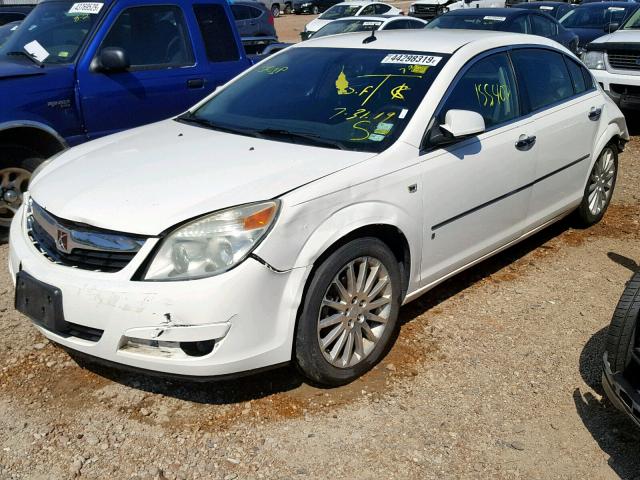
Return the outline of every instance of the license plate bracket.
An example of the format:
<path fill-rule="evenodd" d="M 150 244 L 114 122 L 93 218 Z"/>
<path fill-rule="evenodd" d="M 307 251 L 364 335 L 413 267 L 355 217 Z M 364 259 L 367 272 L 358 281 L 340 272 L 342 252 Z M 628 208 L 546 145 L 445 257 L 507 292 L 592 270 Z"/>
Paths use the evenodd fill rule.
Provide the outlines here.
<path fill-rule="evenodd" d="M 56 287 L 40 281 L 24 271 L 19 271 L 16 277 L 15 304 L 15 308 L 40 326 L 57 333 L 63 333 L 69 330 L 69 324 L 65 321 L 63 312 L 62 293 L 60 289 Z"/>

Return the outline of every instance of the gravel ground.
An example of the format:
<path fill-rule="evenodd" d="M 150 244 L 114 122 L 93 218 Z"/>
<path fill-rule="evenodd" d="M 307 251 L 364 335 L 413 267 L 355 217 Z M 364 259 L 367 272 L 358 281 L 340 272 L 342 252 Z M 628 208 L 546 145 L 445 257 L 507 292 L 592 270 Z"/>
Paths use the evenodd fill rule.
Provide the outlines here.
<path fill-rule="evenodd" d="M 0 273 L 0 479 L 129 478 L 154 479 L 443 478 L 609 478 L 640 479 L 640 433 L 604 399 L 600 381 L 600 360 L 608 322 L 625 283 L 640 261 L 640 228 L 638 210 L 640 202 L 640 139 L 636 136 L 620 159 L 620 173 L 614 201 L 603 221 L 591 230 L 574 230 L 566 220 L 451 280 L 401 310 L 402 327 L 393 349 L 381 365 L 351 385 L 325 391 L 305 385 L 292 369 L 283 369 L 232 382 L 199 385 L 152 379 L 80 363 L 42 337 L 27 319 L 13 311 L 13 286 L 4 268 Z M 1 245 L 0 264 L 6 264 L 7 245 Z"/>

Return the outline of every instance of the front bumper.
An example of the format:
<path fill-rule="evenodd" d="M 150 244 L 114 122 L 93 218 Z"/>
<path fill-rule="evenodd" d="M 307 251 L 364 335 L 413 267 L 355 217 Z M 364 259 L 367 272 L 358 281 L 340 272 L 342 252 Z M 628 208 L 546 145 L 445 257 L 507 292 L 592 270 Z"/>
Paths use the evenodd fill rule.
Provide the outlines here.
<path fill-rule="evenodd" d="M 69 332 L 55 332 L 35 324 L 44 336 L 66 348 L 97 359 L 134 368 L 165 373 L 173 376 L 208 377 L 232 375 L 288 362 L 291 358 L 293 335 L 297 310 L 307 272 L 305 267 L 279 273 L 253 258 L 249 258 L 235 268 L 218 276 L 191 281 L 171 282 L 130 281 L 132 275 L 148 254 L 157 240 L 150 239 L 126 268 L 116 273 L 95 272 L 53 264 L 34 247 L 23 228 L 23 213 L 21 209 L 13 222 L 10 234 L 10 250 L 9 267 L 14 283 L 17 271 L 22 270 L 41 282 L 57 287 L 62 293 L 64 320 L 82 329 L 100 333 L 91 337 Z M 179 347 L 180 342 L 212 342 L 216 344 L 211 352 L 202 356 L 191 356 Z"/>
<path fill-rule="evenodd" d="M 607 70 L 590 70 L 596 80 L 621 109 L 640 110 L 640 75 L 637 75 L 611 72 Z"/>
<path fill-rule="evenodd" d="M 640 393 L 625 377 L 623 373 L 613 373 L 607 358 L 607 353 L 605 352 L 603 360 L 603 368 L 602 383 L 607 396 L 617 409 L 626 414 L 640 428 Z"/>

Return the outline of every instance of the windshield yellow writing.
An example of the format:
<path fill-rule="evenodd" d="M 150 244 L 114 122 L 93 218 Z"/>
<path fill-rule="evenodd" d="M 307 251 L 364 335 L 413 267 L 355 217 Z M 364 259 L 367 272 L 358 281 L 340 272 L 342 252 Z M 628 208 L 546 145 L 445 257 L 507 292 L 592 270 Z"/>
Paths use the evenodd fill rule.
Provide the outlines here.
<path fill-rule="evenodd" d="M 503 84 L 493 84 L 486 83 L 482 84 L 474 84 L 475 91 L 479 104 L 484 107 L 492 107 L 495 105 L 499 105 L 508 102 L 511 96 L 511 92 L 507 86 Z"/>

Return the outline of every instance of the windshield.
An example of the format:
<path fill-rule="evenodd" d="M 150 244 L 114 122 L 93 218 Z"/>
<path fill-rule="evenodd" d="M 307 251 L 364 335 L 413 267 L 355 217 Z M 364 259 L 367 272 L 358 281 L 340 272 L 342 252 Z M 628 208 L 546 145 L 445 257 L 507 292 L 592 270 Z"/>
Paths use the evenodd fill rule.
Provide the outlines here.
<path fill-rule="evenodd" d="M 38 5 L 28 16 L 0 49 L 0 56 L 9 55 L 17 55 L 27 53 L 45 64 L 57 64 L 73 62 L 88 33 L 96 23 L 104 3 L 78 3 L 71 1 L 48 1 Z"/>
<path fill-rule="evenodd" d="M 313 38 L 314 38 L 343 33 L 347 33 L 361 31 L 366 31 L 377 30 L 382 25 L 382 21 L 360 20 L 340 20 L 338 21 L 334 21 L 328 24 L 313 34 Z"/>
<path fill-rule="evenodd" d="M 11 22 L 0 27 L 0 46 L 2 46 L 8 39 L 17 29 L 21 22 Z"/>
<path fill-rule="evenodd" d="M 640 9 L 638 9 L 625 23 L 622 29 L 640 29 Z"/>
<path fill-rule="evenodd" d="M 447 59 L 448 55 L 400 51 L 328 48 L 299 48 L 290 49 L 265 61 L 239 78 L 191 114 L 184 115 L 178 120 L 199 124 L 205 127 L 240 134 L 288 142 L 359 151 L 380 152 L 392 144 L 404 129 Z"/>
<path fill-rule="evenodd" d="M 621 6 L 609 7 L 602 5 L 575 8 L 562 17 L 559 22 L 566 28 L 593 28 L 602 29 L 606 25 L 613 23 L 621 23 L 626 17 L 629 11 L 632 7 Z"/>
<path fill-rule="evenodd" d="M 358 11 L 361 7 L 361 5 L 335 5 L 322 14 L 319 18 L 325 20 L 329 20 L 356 15 Z"/>
<path fill-rule="evenodd" d="M 431 21 L 425 28 L 430 29 L 461 29 L 484 30 L 502 30 L 508 17 L 496 15 L 443 15 Z"/>

